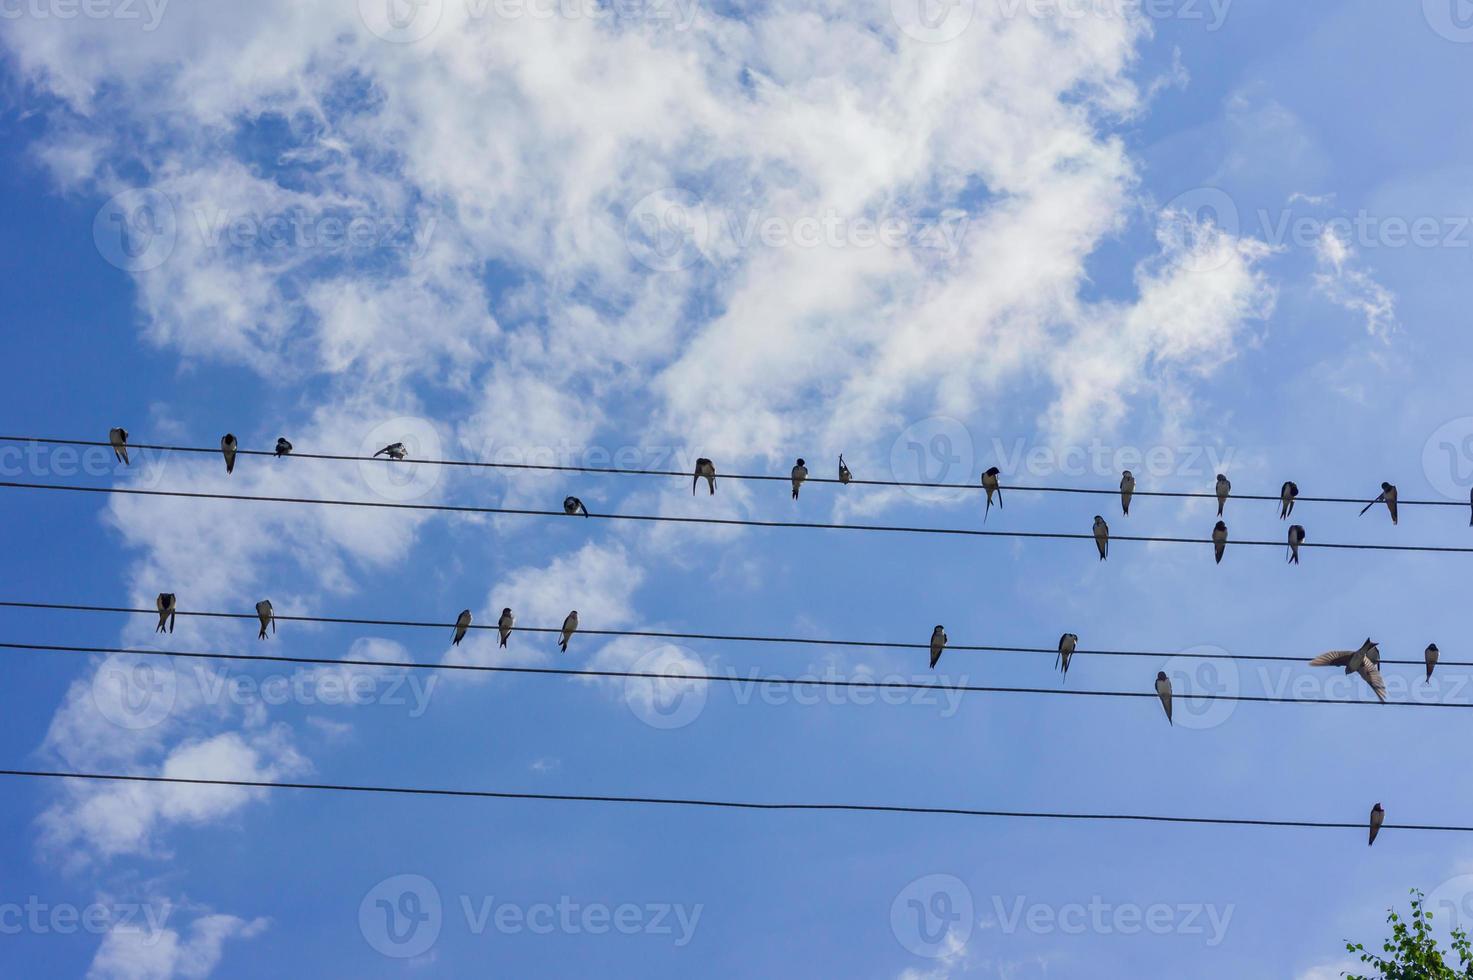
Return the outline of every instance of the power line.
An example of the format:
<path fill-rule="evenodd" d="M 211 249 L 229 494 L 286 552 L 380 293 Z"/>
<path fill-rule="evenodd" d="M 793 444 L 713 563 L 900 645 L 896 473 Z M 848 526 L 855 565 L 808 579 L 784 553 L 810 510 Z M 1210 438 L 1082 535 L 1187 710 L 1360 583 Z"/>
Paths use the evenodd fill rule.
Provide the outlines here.
<path fill-rule="evenodd" d="M 383 509 L 568 518 L 564 511 L 460 505 L 330 499 L 109 487 L 97 487 L 0 481 L 1 488 L 218 500 L 377 508 Z M 589 513 L 589 517 L 606 520 L 728 526 L 907 533 L 916 534 L 1033 539 L 1053 539 L 1094 541 L 1092 533 L 1035 532 L 861 524 L 838 524 L 656 515 Z M 1305 541 L 1300 548 L 1432 553 L 1473 553 L 1473 547 L 1313 542 Z M 1211 545 L 1211 538 L 1160 537 L 1110 534 L 1110 542 L 1136 542 Z M 1228 543 L 1233 547 L 1244 546 L 1286 548 L 1285 541 L 1235 540 Z"/>
<path fill-rule="evenodd" d="M 154 776 L 150 775 L 0 769 L 0 776 L 254 788 L 535 801 L 608 803 L 770 811 L 825 811 L 891 813 L 1078 821 L 1109 821 L 1320 829 L 1366 829 L 1366 822 L 1354 822 L 1195 817 L 1137 814 L 1019 811 L 911 805 L 764 802 L 611 795 L 563 794 L 348 784 L 281 782 Z M 1423 832 L 1473 832 L 1470 826 L 1386 823 L 1381 830 L 1403 830 Z"/>
<path fill-rule="evenodd" d="M 796 645 L 907 650 L 929 650 L 929 642 L 906 642 L 684 632 L 585 628 L 580 624 L 576 634 L 582 635 Z M 1277 655 L 1249 655 L 1133 650 L 1092 650 L 1078 647 L 1072 656 L 1087 658 L 1106 657 L 1223 660 L 1307 664 L 1307 658 Z M 456 628 L 455 622 L 278 614 L 273 612 L 275 620 L 325 624 L 379 626 L 452 630 Z M 29 609 L 55 611 L 157 615 L 157 610 L 149 608 L 0 600 L 0 608 Z M 947 643 L 946 652 L 989 652 L 1058 655 L 1058 648 L 957 644 Z M 258 621 L 258 615 L 252 612 L 194 611 L 179 609 L 174 614 L 180 616 Z M 561 634 L 561 627 L 518 626 L 513 632 Z M 1382 659 L 1380 665 L 1425 666 L 1425 660 Z M 1439 660 L 1438 667 L 1473 667 L 1473 661 Z M 494 623 L 471 623 L 467 629 L 494 631 L 500 628 Z"/>
<path fill-rule="evenodd" d="M 1143 692 L 969 685 L 940 682 L 912 682 L 891 680 L 879 677 L 867 680 L 845 680 L 810 677 L 758 676 L 560 668 L 301 657 L 90 646 L 54 645 L 0 641 L 0 649 L 95 654 L 127 655 L 248 662 L 262 662 L 472 672 L 615 679 L 636 679 L 757 685 L 764 684 L 842 688 L 909 690 L 931 690 L 942 692 L 1042 695 L 1132 699 L 1158 699 L 1155 691 Z M 1473 708 L 1473 703 L 1453 702 L 1371 701 L 1367 700 L 1320 698 L 1293 698 L 1262 695 L 1220 695 L 1178 691 L 1172 695 L 1175 701 L 1191 701 L 1287 704 L 1365 705 L 1382 704 L 1410 707 Z"/>
<path fill-rule="evenodd" d="M 679 478 L 692 478 L 693 472 L 632 468 L 582 466 L 567 464 L 550 464 L 407 458 L 395 461 L 379 457 L 343 454 L 298 452 L 294 450 L 286 458 L 315 460 L 452 466 L 474 468 L 544 471 Z M 871 480 L 852 478 L 848 485 L 932 489 L 983 490 L 980 483 L 959 483 Z M 1000 489 L 1007 491 L 1119 496 L 1119 488 L 1089 488 L 1001 484 Z M 0 435 L 0 441 L 112 448 L 108 441 L 11 436 Z M 126 448 L 133 449 L 215 455 L 220 453 L 220 448 L 129 442 Z M 1188 498 L 1215 499 L 1215 492 L 1156 491 L 1134 490 L 1133 497 Z M 1369 501 L 1364 497 L 1324 496 L 1298 496 L 1295 503 L 1339 503 L 1363 505 Z M 789 483 L 791 478 L 781 474 L 718 474 L 717 479 Z M 1469 507 L 1459 500 L 1398 500 L 1400 506 Z M 1232 493 L 1230 500 L 1279 502 L 1280 495 Z M 274 450 L 249 450 L 238 447 L 236 455 L 276 457 Z M 844 484 L 840 479 L 809 476 L 804 484 Z"/>

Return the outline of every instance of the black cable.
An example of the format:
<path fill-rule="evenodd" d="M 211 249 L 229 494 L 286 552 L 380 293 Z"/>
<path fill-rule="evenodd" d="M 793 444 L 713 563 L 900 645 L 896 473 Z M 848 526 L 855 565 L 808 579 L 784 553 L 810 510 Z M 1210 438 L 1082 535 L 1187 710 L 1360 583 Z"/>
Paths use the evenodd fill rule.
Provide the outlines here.
<path fill-rule="evenodd" d="M 1086 821 L 1119 821 L 1213 825 L 1366 830 L 1368 823 L 1352 822 L 1219 818 L 1110 813 L 1077 813 L 989 810 L 971 808 L 901 805 L 820 803 L 787 803 L 579 794 L 564 794 L 342 784 L 276 782 L 34 770 L 0 769 L 0 775 L 6 776 L 273 789 L 288 789 L 489 799 L 613 803 L 755 810 L 872 812 Z M 1473 827 L 1444 825 L 1386 824 L 1381 829 L 1427 832 L 1473 832 Z"/>
<path fill-rule="evenodd" d="M 602 636 L 700 640 L 910 650 L 928 650 L 930 644 L 789 637 L 584 628 L 580 625 L 577 634 Z M 1077 648 L 1073 657 L 1131 657 L 1307 663 L 1307 658 L 1275 655 L 1247 655 L 1129 650 L 1092 650 Z M 272 614 L 276 620 L 329 624 L 380 626 L 453 630 L 457 624 L 448 622 Z M 0 608 L 157 615 L 157 609 L 0 600 Z M 992 652 L 1058 655 L 1057 648 L 948 644 L 945 652 Z M 258 621 L 256 613 L 177 610 L 173 615 Z M 518 625 L 514 631 L 561 634 L 561 627 L 526 627 Z M 1380 665 L 1426 665 L 1424 660 L 1383 659 Z M 493 623 L 471 623 L 467 629 L 496 631 L 499 627 Z M 1440 660 L 1438 667 L 1473 666 L 1473 662 Z"/>
<path fill-rule="evenodd" d="M 749 684 L 813 685 L 818 687 L 949 691 L 963 693 L 1058 695 L 1112 698 L 1158 698 L 1155 692 L 1096 691 L 1079 689 L 1005 687 L 881 680 L 841 680 L 777 676 L 743 677 L 733 675 L 668 673 L 587 669 L 525 667 L 319 658 L 85 646 L 68 646 L 0 641 L 0 649 L 169 657 L 249 662 L 254 661 L 319 665 L 461 671 L 578 677 L 623 678 Z M 1292 698 L 1256 695 L 1218 695 L 1184 692 L 1173 694 L 1174 700 L 1288 704 L 1368 705 L 1377 703 L 1413 707 L 1473 708 L 1473 703 L 1375 701 L 1319 698 Z"/>
<path fill-rule="evenodd" d="M 339 461 L 377 462 L 501 469 L 512 469 L 684 478 L 692 478 L 693 472 L 609 467 L 410 458 L 394 461 L 386 458 L 292 451 L 287 458 Z M 849 481 L 850 485 L 939 489 L 982 490 L 981 482 L 961 484 L 905 481 L 865 480 L 854 478 Z M 1117 489 L 1016 485 L 1002 484 L 999 489 L 1018 492 L 1066 493 L 1116 496 L 1121 492 Z M 100 441 L 0 435 L 0 441 L 111 448 L 110 442 Z M 220 448 L 138 443 L 129 442 L 126 448 L 133 449 L 219 455 Z M 1215 499 L 1215 492 L 1183 492 L 1135 490 L 1134 497 L 1192 498 Z M 790 482 L 791 476 L 763 474 L 718 474 L 717 479 Z M 1295 502 L 1367 504 L 1366 497 L 1330 497 L 1298 496 Z M 1432 500 L 1398 500 L 1402 506 L 1469 506 L 1461 501 Z M 1233 493 L 1230 499 L 1279 502 L 1279 495 Z M 273 450 L 249 450 L 238 447 L 236 455 L 277 456 Z M 809 476 L 805 484 L 842 484 L 840 479 Z"/>
<path fill-rule="evenodd" d="M 0 481 L 0 488 L 62 491 L 107 494 L 112 493 L 164 497 L 377 508 L 386 509 L 568 518 L 564 511 L 398 502 L 346 500 L 162 490 L 115 487 L 97 487 Z M 730 526 L 887 532 L 1001 538 L 1094 540 L 1092 533 L 1035 532 L 877 525 L 766 521 L 744 519 L 591 513 L 590 517 L 597 519 Z M 1300 548 L 1437 553 L 1473 553 L 1473 547 L 1303 542 Z M 1111 534 L 1110 542 L 1137 542 L 1211 545 L 1211 538 L 1156 537 Z M 1236 540 L 1229 545 L 1286 548 L 1285 541 Z"/>

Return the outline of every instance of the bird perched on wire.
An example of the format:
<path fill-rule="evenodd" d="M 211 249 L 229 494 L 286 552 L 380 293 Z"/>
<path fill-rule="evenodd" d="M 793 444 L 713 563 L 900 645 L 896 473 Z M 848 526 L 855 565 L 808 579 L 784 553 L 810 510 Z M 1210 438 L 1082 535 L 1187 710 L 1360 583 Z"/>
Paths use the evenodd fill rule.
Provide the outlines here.
<path fill-rule="evenodd" d="M 714 495 L 714 491 L 716 472 L 712 459 L 702 457 L 696 460 L 692 488 L 693 496 L 696 489 L 697 484 L 702 477 L 708 481 L 709 494 Z"/>
<path fill-rule="evenodd" d="M 1287 542 L 1289 553 L 1287 563 L 1300 564 L 1299 549 L 1306 538 L 1306 532 L 1304 526 L 1295 524 L 1289 528 Z"/>
<path fill-rule="evenodd" d="M 1065 633 L 1060 637 L 1058 648 L 1058 655 L 1056 659 L 1056 668 L 1060 669 L 1066 680 L 1070 661 L 1078 642 L 1078 636 L 1072 633 Z"/>
<path fill-rule="evenodd" d="M 804 458 L 798 458 L 791 471 L 792 497 L 795 500 L 799 498 L 800 488 L 803 482 L 807 479 L 808 472 Z"/>
<path fill-rule="evenodd" d="M 1228 530 L 1225 522 L 1218 520 L 1212 532 L 1211 538 L 1214 548 L 1215 563 L 1220 564 L 1224 555 L 1228 537 Z"/>
<path fill-rule="evenodd" d="M 284 437 L 279 437 L 276 443 L 275 450 L 275 455 L 278 457 L 289 455 L 293 450 L 293 444 Z"/>
<path fill-rule="evenodd" d="M 128 433 L 123 427 L 115 427 L 109 430 L 109 441 L 114 452 L 117 460 L 129 466 L 129 460 L 127 448 Z"/>
<path fill-rule="evenodd" d="M 1382 826 L 1384 821 L 1385 812 L 1381 803 L 1377 802 L 1370 813 L 1368 846 L 1373 845 L 1378 833 Z"/>
<path fill-rule="evenodd" d="M 267 628 L 270 624 L 272 634 L 276 632 L 275 620 L 273 606 L 268 598 L 257 602 L 255 606 L 260 625 L 258 638 L 264 641 L 267 637 Z"/>
<path fill-rule="evenodd" d="M 1357 672 L 1371 688 L 1381 702 L 1386 701 L 1386 687 L 1378 666 L 1380 654 L 1378 645 L 1368 637 L 1363 644 L 1355 651 L 1342 650 L 1323 653 L 1310 661 L 1310 666 L 1344 666 L 1346 675 Z"/>
<path fill-rule="evenodd" d="M 839 473 L 838 478 L 841 484 L 848 485 L 852 479 L 852 475 L 850 470 L 845 462 L 842 454 L 839 455 Z M 1470 520 L 1470 525 L 1473 525 L 1473 520 Z"/>
<path fill-rule="evenodd" d="M 1432 643 L 1427 646 L 1424 652 L 1426 667 L 1426 675 L 1425 682 L 1429 682 L 1439 658 L 1440 651 L 1436 644 Z"/>
<path fill-rule="evenodd" d="M 1398 523 L 1397 495 L 1398 496 L 1397 488 L 1389 482 L 1383 482 L 1381 486 L 1382 490 L 1381 494 L 1367 504 L 1359 514 L 1363 515 L 1378 503 L 1385 503 L 1394 525 Z"/>
<path fill-rule="evenodd" d="M 999 479 L 1001 471 L 995 465 L 982 474 L 981 482 L 986 492 L 986 510 L 984 514 L 984 524 L 986 521 L 996 493 L 998 508 L 1002 508 L 1000 485 Z"/>
<path fill-rule="evenodd" d="M 220 444 L 226 467 L 227 475 L 233 473 L 238 447 L 236 437 L 231 433 L 226 433 L 221 439 Z"/>
<path fill-rule="evenodd" d="M 161 633 L 167 632 L 173 634 L 176 615 L 176 596 L 172 593 L 159 593 L 156 600 L 156 606 L 159 616 L 156 632 Z"/>
<path fill-rule="evenodd" d="M 375 458 L 381 455 L 385 456 L 392 460 L 400 461 L 407 457 L 407 450 L 403 443 L 397 442 L 386 446 L 373 454 Z"/>
<path fill-rule="evenodd" d="M 1175 725 L 1172 719 L 1172 686 L 1170 680 L 1164 671 L 1159 671 L 1155 683 L 1155 688 L 1168 720 L 1169 724 Z"/>
<path fill-rule="evenodd" d="M 1223 516 L 1225 504 L 1231 490 L 1231 484 L 1224 474 L 1220 473 L 1216 475 L 1215 491 L 1218 504 L 1218 510 L 1217 514 L 1219 517 Z"/>
<path fill-rule="evenodd" d="M 1128 516 L 1130 503 L 1136 487 L 1136 482 L 1135 478 L 1130 470 L 1124 470 L 1120 482 L 1120 491 L 1122 508 L 1124 515 Z"/>
<path fill-rule="evenodd" d="M 562 626 L 559 645 L 563 653 L 567 651 L 569 641 L 578 628 L 579 620 L 577 611 L 573 610 L 566 617 Z"/>
<path fill-rule="evenodd" d="M 567 496 L 562 504 L 566 515 L 575 516 L 581 513 L 582 516 L 589 517 L 588 512 L 581 499 L 575 496 Z"/>
<path fill-rule="evenodd" d="M 1109 536 L 1109 528 L 1102 516 L 1096 515 L 1094 519 L 1093 532 L 1099 553 L 1100 561 L 1107 560 Z"/>
<path fill-rule="evenodd" d="M 1294 481 L 1287 481 L 1282 485 L 1280 500 L 1281 504 L 1280 519 L 1287 519 L 1292 513 L 1295 501 L 1299 493 L 1299 489 Z"/>
<path fill-rule="evenodd" d="M 943 625 L 936 625 L 930 640 L 930 668 L 934 669 L 939 660 L 948 641 Z"/>
<path fill-rule="evenodd" d="M 514 622 L 514 618 L 510 607 L 504 608 L 498 621 L 499 635 L 499 646 L 505 648 L 507 645 L 507 641 L 513 627 Z"/>
<path fill-rule="evenodd" d="M 468 609 L 464 609 L 458 616 L 455 624 L 452 645 L 459 645 L 465 637 L 472 622 L 472 612 Z"/>

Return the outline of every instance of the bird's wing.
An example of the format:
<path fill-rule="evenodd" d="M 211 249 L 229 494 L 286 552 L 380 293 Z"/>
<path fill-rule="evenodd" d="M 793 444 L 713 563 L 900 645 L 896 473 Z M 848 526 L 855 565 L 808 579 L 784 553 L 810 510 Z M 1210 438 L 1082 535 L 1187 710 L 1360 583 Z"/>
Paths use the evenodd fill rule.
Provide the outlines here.
<path fill-rule="evenodd" d="M 1387 695 L 1386 686 L 1381 674 L 1376 666 L 1368 660 L 1363 663 L 1359 672 L 1362 677 L 1371 687 L 1381 702 L 1385 703 Z"/>
<path fill-rule="evenodd" d="M 1355 651 L 1340 650 L 1323 653 L 1310 661 L 1310 666 L 1342 666 L 1348 663 Z"/>

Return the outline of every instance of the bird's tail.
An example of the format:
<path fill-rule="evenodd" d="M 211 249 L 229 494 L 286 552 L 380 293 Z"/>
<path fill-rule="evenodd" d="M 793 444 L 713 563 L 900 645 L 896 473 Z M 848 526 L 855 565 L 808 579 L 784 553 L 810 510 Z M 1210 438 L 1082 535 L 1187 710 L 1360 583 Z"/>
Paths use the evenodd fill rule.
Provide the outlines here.
<path fill-rule="evenodd" d="M 267 628 L 265 624 L 262 624 L 259 631 L 258 638 L 259 639 L 263 640 L 267 638 Z"/>
<path fill-rule="evenodd" d="M 796 500 L 799 499 L 799 489 L 795 486 L 792 491 L 792 499 Z"/>
<path fill-rule="evenodd" d="M 562 652 L 566 652 L 568 645 L 568 640 L 565 636 L 560 642 L 559 645 Z"/>

